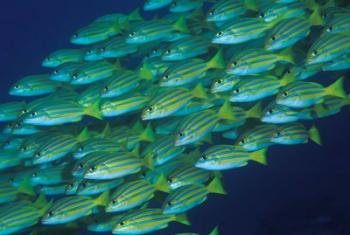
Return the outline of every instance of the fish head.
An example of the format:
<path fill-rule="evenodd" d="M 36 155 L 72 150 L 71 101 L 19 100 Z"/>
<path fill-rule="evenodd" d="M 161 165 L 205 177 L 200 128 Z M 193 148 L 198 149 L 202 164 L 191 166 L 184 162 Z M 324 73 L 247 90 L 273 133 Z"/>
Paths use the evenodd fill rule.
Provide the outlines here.
<path fill-rule="evenodd" d="M 233 102 L 241 102 L 250 101 L 250 97 L 255 92 L 248 88 L 247 86 L 246 88 L 242 87 L 238 84 L 236 84 L 233 88 L 230 98 L 230 101 Z"/>
<path fill-rule="evenodd" d="M 162 206 L 163 214 L 167 214 L 168 215 L 172 214 L 176 214 L 184 212 L 184 206 L 181 200 L 177 199 L 170 194 L 169 195 L 165 200 Z"/>
<path fill-rule="evenodd" d="M 62 62 L 62 61 L 57 58 L 53 57 L 49 55 L 50 56 L 45 57 L 43 61 L 42 62 L 42 66 L 44 67 L 53 68 L 58 66 L 63 63 Z"/>
<path fill-rule="evenodd" d="M 194 136 L 194 133 L 192 133 L 184 129 L 181 130 L 176 134 L 175 139 L 175 146 L 179 146 L 186 145 L 190 143 L 191 143 L 192 140 Z"/>
<path fill-rule="evenodd" d="M 126 210 L 124 209 L 128 206 L 127 203 L 127 196 L 125 195 L 119 195 L 116 197 L 112 198 L 108 204 L 107 205 L 105 210 L 107 211 L 105 212 L 116 212 Z"/>
<path fill-rule="evenodd" d="M 231 44 L 231 41 L 234 37 L 234 32 L 229 32 L 228 30 L 222 29 L 216 33 L 212 39 L 212 43 L 217 44 Z"/>
<path fill-rule="evenodd" d="M 147 36 L 147 34 L 143 33 L 142 30 L 139 30 L 135 29 L 135 30 L 130 32 L 126 39 L 126 43 L 129 44 L 141 44 L 149 42 L 149 40 Z"/>
<path fill-rule="evenodd" d="M 9 91 L 9 94 L 15 96 L 26 96 L 27 93 L 32 91 L 33 89 L 33 88 L 28 82 L 27 84 L 23 82 L 19 81 L 12 85 Z"/>
<path fill-rule="evenodd" d="M 50 119 L 50 116 L 48 112 L 47 113 L 45 109 L 34 109 L 24 115 L 23 116 L 23 122 L 24 124 L 39 125 L 43 125 L 44 122 Z"/>
<path fill-rule="evenodd" d="M 89 74 L 84 72 L 85 71 L 77 70 L 75 72 L 71 74 L 71 79 L 70 84 L 75 85 L 80 85 L 87 84 L 90 79 L 90 78 Z"/>
<path fill-rule="evenodd" d="M 158 105 L 154 104 L 149 106 L 142 111 L 142 115 L 141 116 L 142 120 L 150 120 L 160 118 L 163 116 L 162 114 L 164 110 L 162 111 L 159 107 Z"/>
<path fill-rule="evenodd" d="M 249 70 L 251 66 L 250 66 L 249 62 L 248 62 L 242 58 L 234 58 L 227 66 L 226 72 L 229 74 L 240 75 L 247 75 L 247 71 Z"/>
<path fill-rule="evenodd" d="M 181 79 L 181 75 L 179 72 L 173 71 L 172 71 L 168 69 L 163 75 L 160 79 L 159 85 L 162 87 L 171 87 L 183 85 L 183 84 L 181 81 L 184 79 Z"/>
<path fill-rule="evenodd" d="M 65 194 L 68 195 L 75 195 L 79 186 L 80 182 L 80 180 L 77 180 L 73 181 L 67 184 L 65 190 Z"/>
<path fill-rule="evenodd" d="M 132 235 L 132 231 L 138 230 L 137 225 L 138 224 L 131 223 L 133 222 L 129 220 L 131 219 L 125 218 L 121 218 L 115 225 L 112 231 L 113 234 L 130 234 L 130 231 Z"/>
<path fill-rule="evenodd" d="M 168 61 L 175 61 L 180 60 L 182 59 L 182 55 L 181 51 L 178 50 L 174 48 L 169 48 L 167 49 L 163 52 L 161 58 L 163 59 L 161 60 Z"/>

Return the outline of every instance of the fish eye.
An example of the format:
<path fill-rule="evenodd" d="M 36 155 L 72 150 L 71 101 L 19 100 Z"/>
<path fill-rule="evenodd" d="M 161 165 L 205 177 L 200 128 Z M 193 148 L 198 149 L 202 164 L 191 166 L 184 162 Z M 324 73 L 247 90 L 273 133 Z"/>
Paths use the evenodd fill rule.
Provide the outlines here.
<path fill-rule="evenodd" d="M 148 107 L 147 110 L 149 112 L 150 112 L 154 109 L 152 107 Z"/>
<path fill-rule="evenodd" d="M 22 112 L 22 114 L 24 114 L 28 112 L 28 110 L 27 109 L 23 109 Z"/>
<path fill-rule="evenodd" d="M 14 178 L 10 178 L 9 181 L 11 183 L 15 182 L 14 181 Z"/>
<path fill-rule="evenodd" d="M 234 93 L 239 93 L 240 91 L 240 89 L 238 88 L 234 90 Z"/>
<path fill-rule="evenodd" d="M 109 90 L 108 86 L 105 86 L 103 89 L 104 92 L 107 92 Z"/>
<path fill-rule="evenodd" d="M 173 205 L 172 204 L 170 200 L 167 204 L 169 206 Z"/>
<path fill-rule="evenodd" d="M 48 218 L 49 217 L 53 216 L 53 212 L 51 211 L 47 213 Z"/>
<path fill-rule="evenodd" d="M 170 54 L 171 52 L 171 50 L 166 50 L 166 54 Z"/>
<path fill-rule="evenodd" d="M 129 38 L 130 37 L 136 36 L 134 35 L 137 33 L 133 32 L 129 34 Z"/>
<path fill-rule="evenodd" d="M 233 61 L 235 62 L 232 62 L 232 66 L 236 66 L 237 65 L 237 61 Z"/>
<path fill-rule="evenodd" d="M 275 133 L 276 136 L 280 136 L 281 135 L 281 131 L 280 133 L 279 131 Z"/>
<path fill-rule="evenodd" d="M 210 15 L 214 15 L 214 11 L 210 11 L 209 14 Z"/>
<path fill-rule="evenodd" d="M 123 221 L 119 223 L 120 226 L 124 226 L 125 223 Z"/>
<path fill-rule="evenodd" d="M 71 188 L 75 185 L 72 183 L 67 186 L 70 188 Z"/>
<path fill-rule="evenodd" d="M 177 136 L 181 137 L 185 134 L 182 132 L 181 132 L 177 134 L 179 135 Z"/>
<path fill-rule="evenodd" d="M 332 25 L 331 27 L 330 25 L 327 29 L 328 32 L 331 32 L 333 29 Z"/>
<path fill-rule="evenodd" d="M 53 59 L 51 57 L 47 57 L 47 58 L 45 59 L 49 61 Z"/>
<path fill-rule="evenodd" d="M 91 173 L 95 171 L 96 169 L 96 167 L 90 167 L 89 169 L 89 173 L 90 171 Z"/>
<path fill-rule="evenodd" d="M 204 153 L 201 158 L 203 160 L 207 160 L 208 159 L 206 155 Z"/>
<path fill-rule="evenodd" d="M 222 36 L 224 34 L 223 31 L 219 31 L 216 35 L 218 36 Z"/>
<path fill-rule="evenodd" d="M 15 85 L 14 86 L 15 89 L 19 89 L 21 87 L 17 84 Z"/>
<path fill-rule="evenodd" d="M 315 50 L 312 52 L 312 56 L 316 56 L 318 54 L 317 50 Z"/>
<path fill-rule="evenodd" d="M 37 116 L 37 112 L 32 112 L 31 115 L 31 117 L 36 117 Z"/>
<path fill-rule="evenodd" d="M 86 183 L 83 183 L 80 185 L 84 188 L 86 188 L 87 187 Z"/>
<path fill-rule="evenodd" d="M 37 173 L 36 172 L 32 174 L 33 177 L 37 177 Z"/>
<path fill-rule="evenodd" d="M 114 203 L 115 205 L 116 201 L 114 198 L 111 202 L 112 202 L 113 205 Z"/>
<path fill-rule="evenodd" d="M 53 72 L 54 74 L 58 74 L 58 70 L 54 70 Z"/>
<path fill-rule="evenodd" d="M 223 83 L 223 81 L 224 80 L 220 79 L 218 80 L 217 81 L 218 85 L 219 84 Z"/>
<path fill-rule="evenodd" d="M 265 16 L 265 14 L 264 13 L 260 13 L 259 17 L 262 18 L 266 17 Z"/>
<path fill-rule="evenodd" d="M 286 91 L 284 92 L 283 92 L 282 96 L 286 97 L 287 95 L 288 97 L 288 92 Z"/>
<path fill-rule="evenodd" d="M 78 75 L 77 73 L 74 73 L 72 76 L 73 79 L 77 79 Z"/>
<path fill-rule="evenodd" d="M 172 7 L 176 7 L 177 6 L 177 2 L 175 0 L 172 4 Z"/>
<path fill-rule="evenodd" d="M 164 79 L 168 79 L 169 77 L 169 75 L 164 75 Z"/>
<path fill-rule="evenodd" d="M 73 34 L 73 38 L 77 38 L 78 36 L 77 32 L 76 34 Z"/>
<path fill-rule="evenodd" d="M 87 53 L 87 54 L 91 54 L 92 52 L 92 50 L 88 50 Z"/>
<path fill-rule="evenodd" d="M 289 69 L 287 69 L 286 73 L 289 74 L 291 73 L 291 70 Z"/>
<path fill-rule="evenodd" d="M 26 145 L 25 147 L 24 145 L 21 149 L 22 151 L 26 151 L 27 149 Z"/>
<path fill-rule="evenodd" d="M 273 110 L 271 109 L 267 111 L 267 114 L 272 114 L 273 112 Z"/>
<path fill-rule="evenodd" d="M 273 41 L 276 40 L 276 36 L 274 35 L 272 36 L 271 37 L 271 38 Z"/>
<path fill-rule="evenodd" d="M 104 47 L 103 47 L 99 49 L 101 50 L 99 51 L 103 52 L 107 49 Z"/>
<path fill-rule="evenodd" d="M 167 181 L 168 183 L 172 183 L 173 181 L 170 177 Z"/>
<path fill-rule="evenodd" d="M 78 166 L 79 169 L 83 168 L 83 164 L 81 162 Z"/>
<path fill-rule="evenodd" d="M 35 155 L 35 157 L 41 157 L 41 153 L 39 152 L 38 151 Z"/>
<path fill-rule="evenodd" d="M 243 144 L 246 142 L 245 139 L 243 139 L 238 143 Z"/>
<path fill-rule="evenodd" d="M 84 147 L 82 146 L 77 150 L 79 151 L 83 151 L 84 149 Z"/>
<path fill-rule="evenodd" d="M 22 123 L 17 122 L 15 125 L 16 128 L 18 128 L 22 126 Z"/>
<path fill-rule="evenodd" d="M 155 54 L 159 51 L 156 49 L 155 48 L 152 52 L 154 53 L 152 54 Z"/>
<path fill-rule="evenodd" d="M 143 171 L 141 174 L 142 177 L 145 177 L 146 175 L 145 171 L 144 173 Z"/>

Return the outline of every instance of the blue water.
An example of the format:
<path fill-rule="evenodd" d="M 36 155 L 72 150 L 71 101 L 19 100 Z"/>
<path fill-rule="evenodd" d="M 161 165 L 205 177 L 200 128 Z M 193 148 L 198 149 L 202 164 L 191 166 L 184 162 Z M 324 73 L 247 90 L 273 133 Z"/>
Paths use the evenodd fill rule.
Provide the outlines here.
<path fill-rule="evenodd" d="M 220 234 L 229 235 L 350 235 L 350 156 L 349 152 L 350 136 L 350 108 L 346 106 L 340 114 L 320 120 L 314 121 L 320 130 L 324 144 L 320 147 L 313 144 L 301 145 L 288 147 L 282 146 L 272 147 L 268 152 L 270 164 L 266 167 L 252 163 L 247 167 L 225 173 L 224 178 L 224 184 L 228 192 L 227 196 L 210 195 L 207 202 L 189 212 L 189 216 L 192 223 L 191 227 L 181 226 L 173 223 L 170 228 L 155 234 L 173 234 L 177 232 L 196 232 L 200 234 L 206 234 L 217 224 L 220 228 Z M 95 17 L 114 12 L 121 12 L 125 13 L 141 5 L 143 0 L 2 0 L 0 7 L 0 96 L 1 102 L 15 99 L 7 95 L 7 90 L 12 83 L 24 75 L 46 72 L 40 65 L 42 58 L 54 50 L 71 46 L 68 39 L 74 30 L 89 23 Z M 78 234 L 90 234 L 82 229 Z M 320 79 L 328 79 L 321 75 Z"/>

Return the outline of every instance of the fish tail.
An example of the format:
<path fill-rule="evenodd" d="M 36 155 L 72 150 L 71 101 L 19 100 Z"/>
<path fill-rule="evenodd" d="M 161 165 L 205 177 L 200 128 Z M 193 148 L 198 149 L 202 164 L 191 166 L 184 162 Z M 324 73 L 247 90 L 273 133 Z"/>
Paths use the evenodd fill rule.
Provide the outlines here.
<path fill-rule="evenodd" d="M 341 77 L 338 79 L 333 83 L 325 89 L 326 93 L 326 94 L 343 98 L 347 98 L 347 95 L 344 89 L 344 77 Z"/>
<path fill-rule="evenodd" d="M 148 63 L 144 63 L 142 67 L 139 70 L 139 77 L 142 79 L 149 80 L 153 80 L 154 77 L 150 69 L 150 67 Z"/>
<path fill-rule="evenodd" d="M 309 137 L 311 140 L 319 145 L 322 145 L 322 142 L 318 128 L 314 125 L 309 129 Z"/>
<path fill-rule="evenodd" d="M 219 235 L 219 229 L 217 225 L 210 233 L 209 235 Z"/>
<path fill-rule="evenodd" d="M 94 118 L 102 120 L 102 115 L 99 108 L 99 102 L 97 102 L 91 105 L 86 108 L 85 109 L 85 114 L 89 116 L 94 117 Z"/>
<path fill-rule="evenodd" d="M 263 165 L 267 165 L 267 159 L 266 155 L 267 149 L 262 149 L 251 153 L 251 160 L 255 161 Z"/>
<path fill-rule="evenodd" d="M 249 118 L 261 118 L 263 112 L 261 104 L 261 102 L 259 102 L 256 104 L 248 110 L 247 109 L 246 116 Z"/>
<path fill-rule="evenodd" d="M 128 16 L 128 21 L 142 21 L 144 20 L 140 13 L 139 8 L 137 8 L 131 12 Z"/>
<path fill-rule="evenodd" d="M 212 193 L 221 194 L 226 195 L 227 193 L 223 187 L 221 180 L 219 178 L 215 177 L 209 184 L 207 187 L 207 190 Z"/>
<path fill-rule="evenodd" d="M 166 177 L 162 174 L 163 175 L 160 175 L 155 184 L 155 188 L 160 191 L 168 193 L 170 192 L 170 188 L 167 182 L 167 181 Z"/>
<path fill-rule="evenodd" d="M 236 119 L 229 101 L 225 101 L 223 105 L 221 107 L 218 112 L 218 117 L 221 119 L 234 120 Z"/>
<path fill-rule="evenodd" d="M 89 137 L 89 132 L 87 127 L 85 127 L 79 134 L 77 138 L 77 141 L 80 142 L 87 140 Z"/>
<path fill-rule="evenodd" d="M 294 64 L 295 64 L 294 60 L 292 47 L 290 47 L 284 50 L 278 55 L 280 60 L 280 61 L 289 63 Z"/>
<path fill-rule="evenodd" d="M 202 83 L 199 83 L 192 91 L 192 93 L 191 91 L 193 97 L 203 99 L 207 99 L 208 97 L 208 96 Z"/>
<path fill-rule="evenodd" d="M 20 183 L 20 184 L 18 188 L 18 192 L 24 194 L 32 196 L 36 195 L 35 194 L 35 193 L 31 184 L 29 178 L 25 179 Z"/>
<path fill-rule="evenodd" d="M 246 8 L 250 10 L 257 11 L 258 9 L 257 5 L 257 1 L 255 0 L 245 0 L 243 1 Z"/>
<path fill-rule="evenodd" d="M 141 133 L 140 138 L 141 141 L 152 142 L 155 140 L 153 129 L 150 123 L 146 126 L 146 127 L 144 131 Z"/>
<path fill-rule="evenodd" d="M 99 196 L 95 199 L 95 204 L 98 205 L 104 206 L 107 205 L 107 204 L 109 200 L 110 193 L 108 189 L 107 191 L 104 192 Z"/>
<path fill-rule="evenodd" d="M 180 214 L 174 215 L 174 221 L 176 221 L 182 224 L 187 225 L 189 225 L 187 226 L 191 225 L 190 221 L 189 221 L 187 216 L 184 212 L 183 214 Z"/>
<path fill-rule="evenodd" d="M 190 31 L 187 26 L 185 17 L 183 16 L 181 16 L 173 25 L 176 30 L 180 32 L 186 33 L 190 32 Z"/>
<path fill-rule="evenodd" d="M 225 68 L 225 64 L 223 56 L 223 52 L 221 48 L 214 56 L 214 57 L 207 62 L 207 65 L 208 69 L 223 69 Z"/>

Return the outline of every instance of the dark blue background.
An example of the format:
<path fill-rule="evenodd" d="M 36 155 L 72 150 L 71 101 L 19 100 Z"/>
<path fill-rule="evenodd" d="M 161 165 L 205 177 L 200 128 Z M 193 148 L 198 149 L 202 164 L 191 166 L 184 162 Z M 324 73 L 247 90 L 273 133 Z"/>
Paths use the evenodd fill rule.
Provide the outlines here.
<path fill-rule="evenodd" d="M 350 170 L 350 156 L 349 152 L 350 138 L 350 110 L 347 106 L 341 113 L 335 116 L 315 121 L 321 132 L 324 144 L 322 148 L 313 144 L 286 147 L 282 146 L 271 148 L 268 153 L 270 164 L 266 167 L 252 163 L 247 167 L 225 173 L 224 183 L 229 195 L 225 196 L 217 196 L 211 195 L 206 203 L 190 212 L 189 216 L 193 225 L 189 227 L 180 226 L 173 223 L 168 230 L 164 230 L 158 234 L 171 234 L 188 231 L 206 234 L 216 225 L 220 226 L 221 234 L 228 235 L 276 235 L 315 234 L 319 235 L 328 234 L 350 234 L 349 222 L 350 195 L 349 190 Z M 0 6 L 0 85 L 1 103 L 14 99 L 6 94 L 9 86 L 22 76 L 46 71 L 39 66 L 42 58 L 50 52 L 62 48 L 70 47 L 69 38 L 74 30 L 87 24 L 95 18 L 102 15 L 115 12 L 121 12 L 126 13 L 143 4 L 142 0 L 8 0 L 3 0 Z M 82 231 L 78 234 L 87 234 Z"/>

